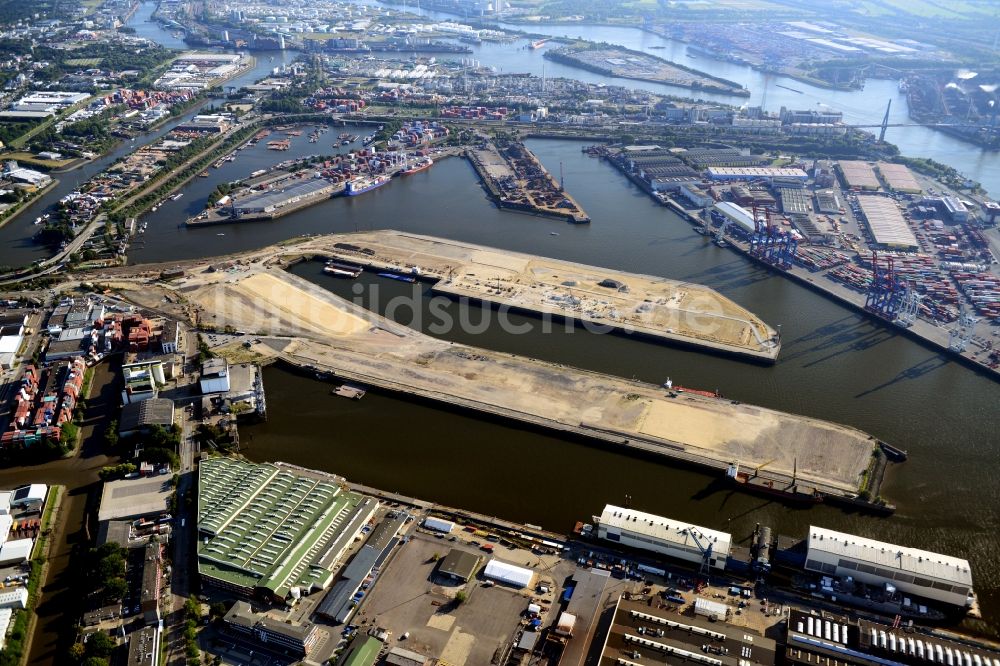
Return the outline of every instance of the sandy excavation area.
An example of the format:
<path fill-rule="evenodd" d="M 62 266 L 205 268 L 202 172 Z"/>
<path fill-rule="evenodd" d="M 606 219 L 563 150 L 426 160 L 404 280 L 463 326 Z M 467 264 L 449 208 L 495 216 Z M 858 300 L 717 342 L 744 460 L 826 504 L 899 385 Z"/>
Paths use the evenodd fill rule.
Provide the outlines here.
<path fill-rule="evenodd" d="M 309 244 L 345 261 L 409 273 L 415 271 L 438 278 L 433 291 L 457 297 L 468 297 L 500 305 L 513 306 L 542 315 L 553 315 L 672 340 L 773 360 L 780 349 L 775 330 L 742 306 L 703 285 L 631 273 L 395 231 L 380 231 L 320 238 Z"/>
<path fill-rule="evenodd" d="M 336 297 L 308 282 L 286 272 L 251 271 L 229 275 L 217 281 L 186 288 L 187 297 L 198 303 L 206 314 L 206 320 L 220 328 L 226 325 L 245 332 L 278 336 L 299 336 L 317 340 L 327 340 L 357 335 L 372 328 L 366 312 L 358 312 L 338 302 Z"/>

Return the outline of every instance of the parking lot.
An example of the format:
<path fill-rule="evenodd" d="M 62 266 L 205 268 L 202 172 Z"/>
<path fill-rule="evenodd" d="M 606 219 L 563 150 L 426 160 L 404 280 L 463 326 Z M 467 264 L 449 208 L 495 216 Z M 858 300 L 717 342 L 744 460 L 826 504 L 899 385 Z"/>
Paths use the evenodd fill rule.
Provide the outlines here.
<path fill-rule="evenodd" d="M 368 597 L 354 621 L 363 632 L 375 626 L 389 631 L 388 646 L 399 645 L 431 657 L 437 657 L 454 666 L 490 663 L 496 650 L 511 639 L 529 602 L 530 592 L 514 590 L 500 586 L 484 586 L 483 579 L 475 579 L 464 585 L 433 581 L 432 577 L 437 565 L 433 555 L 444 557 L 450 548 L 461 544 L 426 537 L 421 534 L 403 545 Z M 454 596 L 460 589 L 465 591 L 468 600 L 461 604 L 454 604 Z M 410 636 L 401 639 L 407 631 Z"/>

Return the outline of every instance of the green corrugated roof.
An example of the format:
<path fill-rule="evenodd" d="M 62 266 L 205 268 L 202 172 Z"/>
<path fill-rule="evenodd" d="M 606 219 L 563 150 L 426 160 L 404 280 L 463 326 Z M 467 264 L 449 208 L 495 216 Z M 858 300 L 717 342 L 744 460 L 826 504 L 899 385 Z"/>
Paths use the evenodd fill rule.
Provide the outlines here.
<path fill-rule="evenodd" d="M 370 636 L 359 637 L 352 643 L 351 652 L 347 658 L 343 663 L 343 666 L 374 666 L 383 645 L 382 642 Z"/>
<path fill-rule="evenodd" d="M 202 462 L 199 470 L 198 527 L 199 533 L 198 554 L 201 574 L 244 587 L 264 587 L 281 597 L 286 596 L 292 586 L 326 586 L 332 578 L 330 572 L 318 566 L 319 560 L 342 528 L 351 512 L 363 499 L 358 494 L 341 492 L 337 485 L 321 478 L 296 474 L 271 464 L 254 464 L 226 458 L 212 458 Z"/>

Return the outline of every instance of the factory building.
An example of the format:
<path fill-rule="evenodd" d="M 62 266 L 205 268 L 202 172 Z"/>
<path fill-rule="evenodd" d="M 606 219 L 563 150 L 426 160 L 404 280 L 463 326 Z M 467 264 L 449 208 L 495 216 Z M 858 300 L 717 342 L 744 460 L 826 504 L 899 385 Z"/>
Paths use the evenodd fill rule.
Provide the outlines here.
<path fill-rule="evenodd" d="M 162 361 L 144 361 L 121 366 L 125 385 L 121 393 L 123 404 L 130 404 L 156 398 L 159 386 L 167 383 Z"/>
<path fill-rule="evenodd" d="M 779 114 L 782 123 L 787 124 L 838 124 L 843 122 L 843 113 L 826 107 L 821 107 L 817 109 L 794 110 L 781 107 Z"/>
<path fill-rule="evenodd" d="M 282 621 L 268 615 L 255 613 L 250 605 L 243 601 L 237 601 L 223 619 L 227 631 L 231 634 L 256 641 L 272 649 L 299 657 L 306 657 L 319 641 L 319 634 L 316 626 L 310 623 L 302 624 Z"/>
<path fill-rule="evenodd" d="M 199 465 L 198 502 L 198 571 L 203 583 L 246 597 L 257 596 L 293 603 L 302 595 L 329 588 L 334 579 L 333 572 L 356 537 L 372 518 L 378 506 L 376 500 L 341 490 L 342 479 L 333 475 L 286 465 L 254 464 L 226 458 L 212 458 Z"/>
<path fill-rule="evenodd" d="M 723 569 L 728 559 L 731 545 L 731 534 L 725 533 L 643 512 L 607 504 L 599 520 L 598 536 L 603 539 L 635 548 L 658 553 L 699 565 L 706 561 L 713 569 Z"/>
<path fill-rule="evenodd" d="M 809 533 L 805 569 L 822 574 L 842 578 L 850 577 L 859 582 L 874 586 L 889 586 L 908 594 L 958 607 L 968 607 L 973 601 L 972 577 L 969 562 L 963 559 L 883 542 L 812 526 Z"/>
<path fill-rule="evenodd" d="M 914 233 L 910 228 L 899 207 L 893 199 L 884 196 L 874 195 L 858 196 L 858 204 L 875 244 L 881 247 L 905 250 L 919 250 L 920 246 Z"/>

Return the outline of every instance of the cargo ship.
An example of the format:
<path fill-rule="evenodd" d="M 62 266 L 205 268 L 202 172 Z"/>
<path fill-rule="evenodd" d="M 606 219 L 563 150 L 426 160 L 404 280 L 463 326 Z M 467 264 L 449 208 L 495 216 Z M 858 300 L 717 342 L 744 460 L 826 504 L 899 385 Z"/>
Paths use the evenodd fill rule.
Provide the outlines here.
<path fill-rule="evenodd" d="M 403 175 L 411 175 L 430 168 L 433 164 L 433 160 L 429 157 L 424 157 L 419 160 L 400 172 Z"/>
<path fill-rule="evenodd" d="M 332 260 L 327 262 L 323 269 L 323 272 L 337 277 L 350 278 L 356 278 L 361 274 L 363 269 L 361 267 L 343 262 L 335 261 Z"/>
<path fill-rule="evenodd" d="M 370 191 L 382 186 L 389 182 L 390 176 L 384 174 L 380 174 L 369 178 L 357 178 L 348 182 L 345 189 L 345 196 L 356 196 Z"/>
<path fill-rule="evenodd" d="M 674 384 L 669 377 L 662 386 L 670 391 L 699 395 L 703 397 L 714 398 L 723 398 L 722 394 L 717 390 L 713 392 L 697 389 L 689 388 Z"/>

